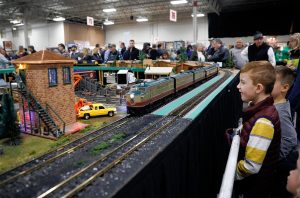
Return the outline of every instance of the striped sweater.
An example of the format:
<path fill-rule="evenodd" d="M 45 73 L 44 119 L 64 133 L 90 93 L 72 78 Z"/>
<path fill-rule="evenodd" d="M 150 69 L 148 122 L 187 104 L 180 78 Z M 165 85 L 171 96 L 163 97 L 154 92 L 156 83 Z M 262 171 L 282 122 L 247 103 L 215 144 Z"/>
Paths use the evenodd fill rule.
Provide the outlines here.
<path fill-rule="evenodd" d="M 280 129 L 280 123 L 278 114 L 275 107 L 273 105 L 273 100 L 270 96 L 261 102 L 246 109 L 244 113 L 243 120 L 244 120 L 243 127 L 241 134 L 241 146 L 239 160 L 237 165 L 236 176 L 236 180 L 241 180 L 252 175 L 259 175 L 263 174 L 265 175 L 272 174 L 275 169 L 279 159 L 280 143 L 281 134 Z"/>
<path fill-rule="evenodd" d="M 268 149 L 270 145 L 274 135 L 274 126 L 271 121 L 265 118 L 259 118 L 255 123 L 255 124 L 250 133 L 250 135 L 246 148 L 245 156 L 244 160 L 240 160 L 237 165 L 236 177 L 239 181 L 240 180 L 250 175 L 258 173 L 260 170 L 266 155 Z"/>

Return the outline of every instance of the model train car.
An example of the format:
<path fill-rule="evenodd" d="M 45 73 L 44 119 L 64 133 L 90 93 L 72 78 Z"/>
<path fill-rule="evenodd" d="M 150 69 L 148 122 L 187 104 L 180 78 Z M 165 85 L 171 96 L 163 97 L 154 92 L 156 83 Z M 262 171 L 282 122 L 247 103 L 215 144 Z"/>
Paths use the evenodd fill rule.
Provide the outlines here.
<path fill-rule="evenodd" d="M 185 89 L 199 82 L 218 74 L 218 66 L 213 65 L 207 67 L 201 68 L 180 73 L 170 77 L 160 78 L 154 81 L 149 82 L 145 82 L 138 84 L 131 88 L 131 90 L 126 94 L 127 110 L 129 114 L 141 114 L 145 113 L 150 110 L 155 106 L 160 103 L 181 92 Z"/>

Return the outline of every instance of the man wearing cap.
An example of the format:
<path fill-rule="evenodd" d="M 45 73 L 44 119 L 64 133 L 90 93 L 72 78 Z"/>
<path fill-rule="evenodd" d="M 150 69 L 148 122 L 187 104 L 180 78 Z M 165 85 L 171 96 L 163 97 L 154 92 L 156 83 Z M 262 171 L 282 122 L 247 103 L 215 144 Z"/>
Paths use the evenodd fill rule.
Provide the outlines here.
<path fill-rule="evenodd" d="M 121 54 L 117 51 L 116 46 L 115 44 L 111 44 L 110 46 L 111 46 L 109 50 L 109 53 L 106 60 L 103 61 L 106 63 L 109 61 L 113 61 L 120 60 Z"/>
<path fill-rule="evenodd" d="M 250 46 L 245 48 L 241 53 L 242 57 L 248 62 L 255 61 L 259 61 L 264 60 L 269 61 L 274 67 L 276 64 L 276 62 L 274 52 L 272 48 L 273 47 L 271 47 L 263 41 L 263 35 L 262 33 L 257 31 L 254 35 L 253 41 L 254 39 L 254 44 L 250 45 Z"/>

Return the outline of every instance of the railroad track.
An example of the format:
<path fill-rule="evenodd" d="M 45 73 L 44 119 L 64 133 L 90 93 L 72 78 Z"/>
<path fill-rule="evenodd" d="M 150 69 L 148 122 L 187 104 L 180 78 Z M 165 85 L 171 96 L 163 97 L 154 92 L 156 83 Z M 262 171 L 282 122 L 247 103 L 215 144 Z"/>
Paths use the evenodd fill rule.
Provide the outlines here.
<path fill-rule="evenodd" d="M 58 183 L 42 193 L 38 196 L 39 198 L 46 197 L 71 197 L 81 191 L 87 186 L 94 182 L 98 177 L 103 175 L 109 171 L 114 167 L 120 163 L 135 151 L 159 134 L 174 123 L 179 119 L 185 114 L 190 111 L 193 107 L 205 98 L 213 90 L 218 86 L 225 81 L 230 74 L 225 72 L 225 75 L 216 83 L 209 88 L 203 91 L 200 96 L 193 97 L 192 99 L 183 104 L 169 115 L 171 116 L 163 117 L 155 121 L 150 125 L 143 128 L 132 136 L 123 142 L 122 142 L 111 150 L 77 172 L 68 177 L 63 180 L 59 181 Z M 40 168 L 46 165 L 46 164 L 42 165 L 38 165 L 37 164 L 38 168 L 33 168 L 29 169 L 27 173 L 19 173 L 17 177 L 12 178 L 0 183 L 6 184 L 15 180 L 19 177 L 23 176 Z M 129 121 L 124 121 L 107 131 L 112 130 L 118 126 L 122 126 Z M 69 153 L 66 151 L 73 151 L 69 149 L 65 149 L 63 153 Z M 88 141 L 85 145 L 89 143 Z M 95 169 L 97 171 L 95 174 Z M 83 147 L 83 145 L 79 147 Z"/>
<path fill-rule="evenodd" d="M 83 169 L 65 180 L 54 186 L 39 196 L 37 198 L 52 197 L 72 197 L 82 190 L 87 186 L 94 182 L 97 178 L 103 175 L 120 163 L 130 155 L 150 140 L 159 134 L 174 123 L 192 108 L 196 104 L 204 99 L 208 95 L 218 86 L 224 82 L 230 75 L 230 72 L 225 72 L 225 75 L 217 82 L 209 88 L 202 92 L 200 97 L 196 100 L 192 99 L 186 102 L 173 112 L 171 117 L 163 117 L 153 123 L 149 126 L 145 128 L 123 143 L 92 163 L 88 166 Z M 163 122 L 162 126 L 158 127 L 156 125 Z M 100 170 L 95 173 L 94 172 L 95 169 Z M 150 131 L 154 129 L 154 131 Z"/>
<path fill-rule="evenodd" d="M 124 117 L 110 124 L 99 129 L 93 131 L 79 138 L 78 138 L 73 141 L 63 145 L 60 147 L 50 151 L 34 159 L 29 161 L 22 165 L 12 169 L 0 175 L 0 187 L 12 182 L 21 177 L 31 173 L 36 170 L 37 170 L 62 157 L 77 150 L 77 149 L 81 148 L 89 143 L 93 142 L 107 134 L 117 128 L 119 128 L 131 120 L 132 119 L 128 117 Z"/>
<path fill-rule="evenodd" d="M 213 91 L 224 82 L 225 82 L 228 77 L 232 74 L 231 72 L 227 70 L 223 70 L 224 72 L 224 76 L 219 80 L 206 89 L 202 92 L 201 92 L 195 96 L 191 98 L 183 104 L 181 105 L 187 107 L 183 110 L 179 109 L 176 109 L 168 115 L 177 115 L 182 116 L 184 115 L 194 108 L 194 106 L 198 104 L 200 102 L 205 98 Z"/>

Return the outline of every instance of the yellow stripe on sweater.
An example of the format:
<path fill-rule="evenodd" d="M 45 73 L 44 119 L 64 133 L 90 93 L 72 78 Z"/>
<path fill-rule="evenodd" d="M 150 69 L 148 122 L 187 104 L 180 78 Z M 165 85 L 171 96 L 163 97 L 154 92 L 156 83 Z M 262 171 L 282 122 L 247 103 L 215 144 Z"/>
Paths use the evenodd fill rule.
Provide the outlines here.
<path fill-rule="evenodd" d="M 268 119 L 264 118 L 261 118 L 257 120 L 253 128 L 252 129 L 251 134 L 263 137 L 270 139 L 273 139 L 274 133 L 274 127 L 272 123 Z"/>
<path fill-rule="evenodd" d="M 250 160 L 256 163 L 261 164 L 262 164 L 267 152 L 268 151 L 265 151 L 255 148 L 248 146 L 246 148 L 246 154 L 245 158 L 248 160 Z"/>
<path fill-rule="evenodd" d="M 254 174 L 252 173 L 247 169 L 246 169 L 244 164 L 245 162 L 244 160 L 240 160 L 238 163 L 237 167 L 237 171 L 240 176 L 245 177 L 250 176 L 248 175 Z"/>

